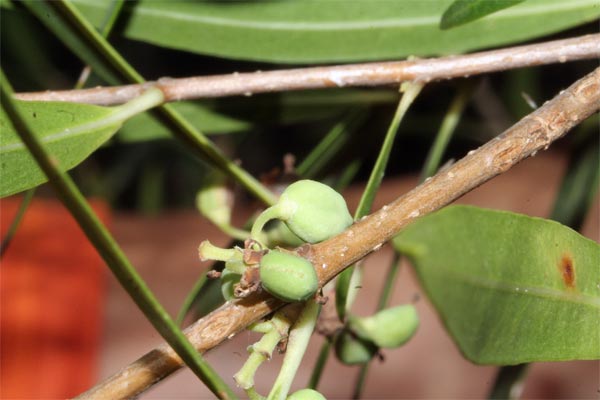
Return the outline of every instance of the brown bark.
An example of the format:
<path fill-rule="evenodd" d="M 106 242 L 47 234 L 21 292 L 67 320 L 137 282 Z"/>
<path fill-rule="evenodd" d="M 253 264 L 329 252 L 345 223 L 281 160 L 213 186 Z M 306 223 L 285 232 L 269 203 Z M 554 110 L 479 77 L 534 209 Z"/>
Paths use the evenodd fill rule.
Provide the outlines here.
<path fill-rule="evenodd" d="M 427 82 L 519 68 L 600 57 L 600 33 L 568 39 L 488 51 L 465 55 L 391 62 L 381 62 L 248 73 L 236 73 L 224 75 L 206 76 L 175 79 L 166 78 L 144 84 L 94 88 L 81 90 L 50 91 L 15 94 L 16 98 L 24 100 L 65 101 L 105 105 L 120 104 L 137 97 L 149 87 L 156 86 L 161 88 L 165 94 L 165 102 L 194 99 L 297 90 L 342 87 L 394 85 L 404 81 L 420 81 Z"/>

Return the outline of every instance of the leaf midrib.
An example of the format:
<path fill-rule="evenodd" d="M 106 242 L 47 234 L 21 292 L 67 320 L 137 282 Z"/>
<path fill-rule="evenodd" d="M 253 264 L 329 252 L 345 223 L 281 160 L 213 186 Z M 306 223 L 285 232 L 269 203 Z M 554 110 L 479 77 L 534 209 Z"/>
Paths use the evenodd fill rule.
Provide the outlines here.
<path fill-rule="evenodd" d="M 435 266 L 443 273 L 460 282 L 479 288 L 488 288 L 513 294 L 532 296 L 558 301 L 564 301 L 592 307 L 600 311 L 600 297 L 595 297 L 579 293 L 562 291 L 557 289 L 522 285 L 515 283 L 506 283 L 493 279 L 461 273 L 451 268 Z"/>

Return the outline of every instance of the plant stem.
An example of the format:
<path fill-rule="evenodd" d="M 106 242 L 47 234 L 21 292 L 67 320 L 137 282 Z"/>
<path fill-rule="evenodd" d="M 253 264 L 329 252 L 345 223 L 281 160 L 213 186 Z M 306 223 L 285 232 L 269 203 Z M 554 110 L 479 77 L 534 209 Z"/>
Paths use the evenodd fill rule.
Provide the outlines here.
<path fill-rule="evenodd" d="M 206 363 L 175 324 L 130 263 L 118 245 L 98 218 L 68 175 L 59 168 L 56 160 L 48 153 L 29 126 L 12 99 L 12 89 L 2 70 L 0 70 L 1 96 L 2 104 L 13 126 L 37 163 L 47 176 L 50 183 L 71 213 L 90 241 L 99 252 L 115 276 L 160 334 L 173 348 L 199 378 L 220 398 L 236 398 L 231 390 Z"/>
<path fill-rule="evenodd" d="M 196 298 L 208 280 L 208 278 L 204 272 L 199 279 L 195 283 L 193 287 L 187 295 L 181 307 L 178 312 L 177 316 L 175 320 L 178 326 L 181 326 L 185 318 Z"/>
<path fill-rule="evenodd" d="M 112 0 L 110 7 L 106 15 L 104 20 L 101 25 L 100 34 L 105 38 L 107 38 L 112 30 L 119 16 L 125 2 L 125 0 Z"/>
<path fill-rule="evenodd" d="M 252 226 L 250 234 L 250 238 L 260 243 L 262 235 L 262 231 L 266 223 L 274 219 L 279 219 L 284 220 L 288 218 L 288 216 L 281 213 L 281 208 L 277 205 L 273 205 L 262 212 L 255 220 Z"/>
<path fill-rule="evenodd" d="M 566 174 L 563 178 L 550 218 L 570 227 L 576 230 L 580 230 L 590 206 L 592 205 L 600 183 L 600 149 L 597 140 L 590 140 L 582 143 L 572 152 Z"/>
<path fill-rule="evenodd" d="M 381 184 L 398 129 L 399 126 L 405 114 L 425 85 L 422 83 L 413 82 L 411 83 L 406 83 L 405 89 L 402 88 L 403 94 L 390 124 L 383 143 L 365 189 L 361 198 L 355 214 L 355 221 L 368 214 L 370 211 L 377 192 Z"/>
<path fill-rule="evenodd" d="M 503 366 L 496 377 L 492 390 L 487 399 L 504 399 L 515 400 L 520 398 L 524 386 L 524 382 L 529 364 L 519 364 L 521 365 L 507 366 Z"/>
<path fill-rule="evenodd" d="M 17 230 L 19 225 L 23 218 L 27 209 L 33 198 L 35 193 L 36 188 L 32 188 L 25 192 L 25 194 L 20 204 L 16 214 L 13 219 L 10 226 L 1 242 L 0 247 L 0 258 L 4 255 L 10 244 Z"/>
<path fill-rule="evenodd" d="M 100 34 L 107 39 L 114 26 L 120 14 L 124 4 L 126 0 L 112 0 L 110 6 L 100 29 Z M 83 88 L 87 81 L 92 71 L 91 67 L 88 63 L 82 70 L 75 86 L 75 89 L 79 89 Z"/>
<path fill-rule="evenodd" d="M 435 174 L 441 164 L 441 160 L 447 146 L 460 120 L 465 107 L 471 97 L 475 86 L 472 82 L 468 81 L 459 89 L 444 117 L 434 142 L 430 149 L 421 173 L 421 182 L 427 178 Z"/>
<path fill-rule="evenodd" d="M 382 290 L 379 301 L 377 307 L 377 311 L 383 310 L 387 305 L 391 296 L 393 289 L 400 267 L 400 260 L 401 258 L 399 253 L 395 252 L 393 258 L 384 281 L 384 287 Z"/>
<path fill-rule="evenodd" d="M 317 387 L 330 353 L 329 352 L 331 348 L 331 343 L 328 338 L 323 344 L 319 353 L 319 355 L 312 372 L 308 387 L 314 389 Z M 360 159 L 356 159 L 349 164 L 344 170 L 336 183 L 333 187 L 338 191 L 344 190 L 352 180 L 360 168 L 362 162 Z"/>
<path fill-rule="evenodd" d="M 572 38 L 492 50 L 465 55 L 454 55 L 446 57 L 400 61 L 340 65 L 324 67 L 314 67 L 251 73 L 245 73 L 172 79 L 162 79 L 152 83 L 90 89 L 75 91 L 63 91 L 20 93 L 17 98 L 28 100 L 53 100 L 89 103 L 106 105 L 120 103 L 137 96 L 149 85 L 158 85 L 165 90 L 167 101 L 171 101 L 232 96 L 240 96 L 246 93 L 261 93 L 338 87 L 377 86 L 395 85 L 407 81 L 425 81 L 444 80 L 519 68 L 589 59 L 600 58 L 600 33 Z"/>
<path fill-rule="evenodd" d="M 369 364 L 368 363 L 363 365 L 360 369 L 357 377 L 355 383 L 354 390 L 352 395 L 352 399 L 359 399 L 361 396 L 362 391 L 365 385 L 366 379 L 368 372 L 368 368 Z"/>
<path fill-rule="evenodd" d="M 214 245 L 207 240 L 203 240 L 199 246 L 198 251 L 201 262 L 202 261 L 210 260 L 226 262 L 235 258 L 238 253 L 241 259 L 241 255 L 237 250 L 233 248 L 221 248 Z"/>
<path fill-rule="evenodd" d="M 314 367 L 308 384 L 308 388 L 316 389 L 319 383 L 325 365 L 328 358 L 331 345 L 330 339 L 326 338 L 322 346 L 317 360 Z"/>
<path fill-rule="evenodd" d="M 383 310 L 388 303 L 399 271 L 401 255 L 395 251 L 394 253 L 393 259 L 388 269 L 388 271 L 384 281 L 384 287 L 382 290 L 377 307 L 377 311 Z M 361 367 L 355 383 L 353 394 L 353 399 L 357 399 L 360 398 L 365 385 L 370 363 L 364 363 Z"/>
<path fill-rule="evenodd" d="M 346 115 L 341 121 L 337 122 L 325 136 L 296 168 L 297 173 L 304 178 L 311 179 L 337 154 L 339 150 L 348 140 L 353 130 L 357 128 L 364 120 L 367 112 L 364 108 L 356 107 L 347 111 Z"/>
<path fill-rule="evenodd" d="M 362 159 L 356 159 L 351 162 L 345 167 L 337 181 L 333 186 L 336 191 L 341 191 L 347 187 L 352 181 L 360 169 L 362 163 Z"/>
<path fill-rule="evenodd" d="M 269 400 L 285 400 L 287 396 L 293 380 L 307 347 L 316 323 L 320 310 L 321 306 L 313 300 L 308 300 L 305 305 L 293 327 L 289 335 L 288 344 L 281 369 L 268 397 Z"/>
<path fill-rule="evenodd" d="M 250 232 L 242 229 L 236 228 L 236 227 L 229 224 L 220 224 L 216 226 L 224 233 L 230 237 L 236 240 L 243 241 L 248 238 L 250 237 Z"/>
<path fill-rule="evenodd" d="M 291 320 L 281 311 L 274 315 L 270 322 L 270 328 L 263 336 L 260 340 L 249 348 L 250 356 L 239 371 L 234 375 L 234 379 L 238 385 L 247 392 L 254 389 L 254 377 L 258 369 L 263 362 L 271 358 L 273 351 L 277 345 L 284 337 L 287 333 L 291 324 Z"/>
<path fill-rule="evenodd" d="M 195 128 L 179 113 L 170 104 L 165 104 L 156 110 L 161 120 L 169 127 L 176 138 L 199 156 L 206 159 L 233 179 L 264 203 L 269 206 L 277 203 L 277 196 L 245 170 L 224 155 L 219 148 L 202 133 Z"/>
<path fill-rule="evenodd" d="M 401 89 L 404 92 L 399 102 L 388 129 L 376 161 L 355 213 L 354 218 L 356 221 L 369 213 L 378 190 L 381 184 L 397 132 L 400 124 L 404 116 L 422 89 L 424 85 L 423 83 L 412 82 L 405 83 Z M 356 291 L 354 287 L 360 285 L 360 278 L 354 275 L 359 272 L 357 267 L 353 266 L 342 272 L 336 286 L 336 299 L 338 314 L 340 321 L 344 321 L 346 314 L 350 308 L 355 297 L 349 292 Z M 355 282 L 359 285 L 350 285 Z M 341 304 L 342 300 L 345 304 Z"/>

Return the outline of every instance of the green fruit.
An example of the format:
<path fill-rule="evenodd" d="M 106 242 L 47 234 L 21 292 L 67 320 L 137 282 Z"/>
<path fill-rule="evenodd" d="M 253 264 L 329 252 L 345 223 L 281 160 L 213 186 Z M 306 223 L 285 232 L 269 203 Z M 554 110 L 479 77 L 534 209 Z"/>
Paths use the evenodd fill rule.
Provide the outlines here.
<path fill-rule="evenodd" d="M 315 243 L 320 242 L 340 233 L 350 226 L 353 222 L 344 199 L 341 195 L 327 185 L 311 180 L 300 180 L 287 187 L 282 194 L 277 204 L 265 210 L 256 220 L 252 228 L 251 237 L 256 240 L 265 224 L 272 219 L 279 219 L 285 222 L 291 231 L 301 239 L 309 243 Z"/>
<path fill-rule="evenodd" d="M 285 247 L 298 247 L 304 244 L 305 242 L 292 232 L 289 228 L 284 222 L 280 221 L 272 221 L 276 223 L 272 226 L 268 226 L 266 230 L 266 238 L 270 248 L 278 246 Z"/>
<path fill-rule="evenodd" d="M 234 286 L 241 280 L 241 275 L 230 270 L 226 268 L 222 271 L 220 279 L 221 279 L 221 292 L 225 300 L 227 301 L 231 300 L 235 298 L 234 293 Z"/>
<path fill-rule="evenodd" d="M 302 389 L 295 392 L 289 396 L 288 395 L 287 400 L 326 400 L 326 399 L 322 394 L 315 390 L 306 388 L 307 389 Z"/>
<path fill-rule="evenodd" d="M 357 337 L 347 330 L 343 330 L 335 336 L 335 353 L 337 358 L 343 363 L 348 365 L 363 364 L 369 362 L 378 351 L 378 347 L 373 343 L 367 340 Z"/>
<path fill-rule="evenodd" d="M 364 318 L 353 316 L 349 316 L 348 320 L 350 329 L 360 337 L 366 340 L 370 340 L 378 346 L 384 348 L 392 348 L 399 347 L 410 339 L 417 330 L 419 323 L 419 319 L 414 305 L 404 305 L 385 309 L 369 317 Z"/>
<path fill-rule="evenodd" d="M 272 250 L 261 258 L 259 272 L 262 285 L 264 289 L 274 296 L 289 302 L 305 300 L 315 294 L 318 288 L 318 278 L 312 264 L 307 260 L 301 257 L 288 253 L 276 250 Z"/>

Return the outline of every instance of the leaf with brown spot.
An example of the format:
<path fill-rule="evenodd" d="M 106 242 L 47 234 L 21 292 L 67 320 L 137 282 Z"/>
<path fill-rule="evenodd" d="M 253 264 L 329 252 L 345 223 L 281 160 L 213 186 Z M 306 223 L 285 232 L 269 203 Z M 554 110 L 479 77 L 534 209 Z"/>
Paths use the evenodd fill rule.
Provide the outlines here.
<path fill-rule="evenodd" d="M 559 271 L 562 277 L 564 283 L 567 288 L 571 289 L 575 289 L 575 269 L 572 257 L 568 254 L 564 254 L 561 259 L 559 266 Z"/>
<path fill-rule="evenodd" d="M 456 343 L 467 358 L 475 363 L 505 365 L 513 365 L 527 362 L 590 359 L 600 359 L 600 338 L 597 333 L 600 322 L 600 246 L 569 228 L 553 221 L 513 213 L 462 206 L 453 206 L 422 218 L 411 225 L 394 239 L 395 249 L 409 256 L 429 297 Z"/>

